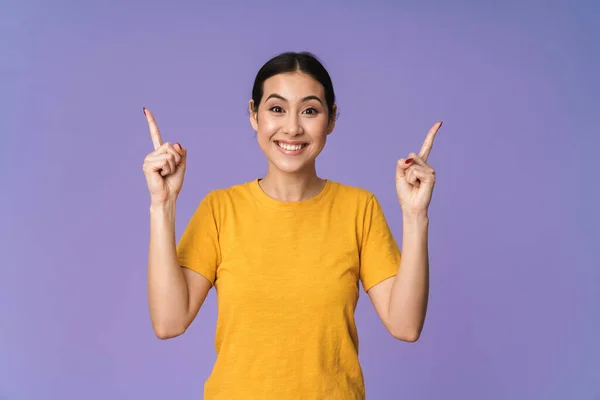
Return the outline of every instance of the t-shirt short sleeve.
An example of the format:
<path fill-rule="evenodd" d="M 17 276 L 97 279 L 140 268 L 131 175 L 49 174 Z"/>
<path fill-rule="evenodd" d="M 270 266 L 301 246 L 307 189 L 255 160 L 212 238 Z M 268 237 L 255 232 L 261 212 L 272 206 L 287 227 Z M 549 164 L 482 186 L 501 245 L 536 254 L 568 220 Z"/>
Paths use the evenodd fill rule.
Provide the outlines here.
<path fill-rule="evenodd" d="M 217 266 L 219 265 L 221 256 L 218 231 L 218 219 L 215 210 L 217 210 L 216 197 L 214 192 L 211 192 L 203 198 L 190 220 L 181 238 L 177 247 L 177 255 L 180 266 L 190 269 L 202 275 L 209 280 L 213 287 L 215 283 Z"/>
<path fill-rule="evenodd" d="M 367 291 L 375 285 L 391 277 L 395 276 L 400 265 L 401 257 L 401 253 L 396 241 L 390 229 L 379 202 L 376 197 L 372 195 L 366 207 L 360 255 L 360 277 L 365 291 Z"/>

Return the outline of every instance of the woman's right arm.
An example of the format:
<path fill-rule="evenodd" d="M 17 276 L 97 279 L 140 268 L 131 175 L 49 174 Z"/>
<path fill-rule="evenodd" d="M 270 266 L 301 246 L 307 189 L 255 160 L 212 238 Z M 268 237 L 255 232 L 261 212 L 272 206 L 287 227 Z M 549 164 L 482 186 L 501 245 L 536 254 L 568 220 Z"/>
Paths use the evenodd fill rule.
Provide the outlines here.
<path fill-rule="evenodd" d="M 145 157 L 143 168 L 151 198 L 150 215 L 150 235 L 148 267 L 148 296 L 151 320 L 155 334 L 163 340 L 181 335 L 193 321 L 206 297 L 211 286 L 210 282 L 200 274 L 180 266 L 178 262 L 175 233 L 176 201 L 183 184 L 188 151 L 179 144 L 163 143 L 157 124 L 151 112 L 144 107 L 144 113 L 147 119 L 154 150 Z"/>
<path fill-rule="evenodd" d="M 165 203 L 153 204 L 150 208 L 150 236 L 148 270 L 148 284 L 149 306 L 153 329 L 157 337 L 161 339 L 169 339 L 183 334 L 195 318 L 211 287 L 210 281 L 200 274 L 179 265 L 176 250 L 175 223 L 175 216 L 176 206 L 174 201 Z"/>

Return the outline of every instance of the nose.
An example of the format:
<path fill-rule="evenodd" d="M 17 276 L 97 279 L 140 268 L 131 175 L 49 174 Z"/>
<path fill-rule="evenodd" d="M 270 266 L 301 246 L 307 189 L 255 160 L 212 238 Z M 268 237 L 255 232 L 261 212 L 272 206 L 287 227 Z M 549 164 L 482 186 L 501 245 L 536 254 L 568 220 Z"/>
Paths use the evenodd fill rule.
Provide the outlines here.
<path fill-rule="evenodd" d="M 284 127 L 284 133 L 285 133 L 291 136 L 295 136 L 303 133 L 303 129 L 301 126 L 299 118 L 295 114 L 291 113 L 290 113 L 286 119 L 286 121 Z"/>

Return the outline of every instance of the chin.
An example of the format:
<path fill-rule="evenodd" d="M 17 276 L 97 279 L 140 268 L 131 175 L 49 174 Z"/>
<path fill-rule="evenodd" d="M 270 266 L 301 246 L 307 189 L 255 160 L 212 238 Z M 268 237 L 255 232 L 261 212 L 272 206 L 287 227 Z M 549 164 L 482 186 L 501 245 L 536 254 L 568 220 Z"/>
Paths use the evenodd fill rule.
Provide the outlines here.
<path fill-rule="evenodd" d="M 278 170 L 284 173 L 291 174 L 296 174 L 302 172 L 303 170 L 307 170 L 314 161 L 310 161 L 298 162 L 299 160 L 295 162 L 290 162 L 286 160 L 282 160 L 271 160 L 271 164 Z"/>

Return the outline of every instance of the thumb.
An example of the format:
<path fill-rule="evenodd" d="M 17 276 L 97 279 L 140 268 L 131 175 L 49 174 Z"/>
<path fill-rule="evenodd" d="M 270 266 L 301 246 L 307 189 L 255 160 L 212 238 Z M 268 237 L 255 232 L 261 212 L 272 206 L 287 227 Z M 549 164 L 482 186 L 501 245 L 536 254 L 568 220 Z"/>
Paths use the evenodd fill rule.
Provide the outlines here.
<path fill-rule="evenodd" d="M 412 164 L 413 159 L 409 158 L 408 160 L 402 158 L 398 160 L 397 164 L 396 177 L 397 179 L 405 177 L 406 171 Z"/>
<path fill-rule="evenodd" d="M 181 159 L 180 164 L 181 164 L 185 165 L 187 156 L 187 149 L 183 147 L 178 143 L 176 143 L 174 147 L 177 152 L 181 155 Z"/>

